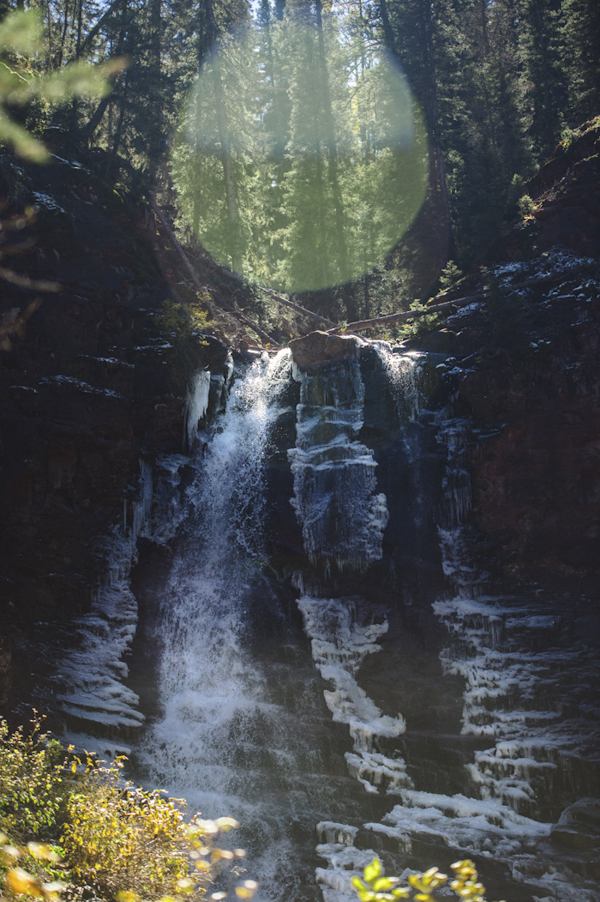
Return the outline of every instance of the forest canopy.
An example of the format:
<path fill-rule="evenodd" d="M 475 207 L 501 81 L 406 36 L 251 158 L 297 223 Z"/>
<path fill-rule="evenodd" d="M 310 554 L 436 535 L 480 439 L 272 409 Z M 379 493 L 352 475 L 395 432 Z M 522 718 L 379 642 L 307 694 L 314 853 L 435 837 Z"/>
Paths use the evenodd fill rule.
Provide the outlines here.
<path fill-rule="evenodd" d="M 386 52 L 352 31 L 335 14 L 312 15 L 309 7 L 300 7 L 276 21 L 268 16 L 214 43 L 189 96 L 173 154 L 171 173 L 183 210 L 203 245 L 219 260 L 241 274 L 283 291 L 317 290 L 356 279 L 384 260 L 410 225 L 425 196 L 428 172 L 424 122 L 414 103 L 405 77 Z"/>

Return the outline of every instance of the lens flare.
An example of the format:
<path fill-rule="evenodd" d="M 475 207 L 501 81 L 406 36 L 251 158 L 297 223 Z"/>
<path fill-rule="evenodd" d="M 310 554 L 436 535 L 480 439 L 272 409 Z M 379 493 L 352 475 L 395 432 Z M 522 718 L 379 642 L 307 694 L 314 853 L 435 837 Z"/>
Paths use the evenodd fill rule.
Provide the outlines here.
<path fill-rule="evenodd" d="M 428 176 L 427 141 L 422 115 L 413 99 L 405 76 L 380 47 L 349 30 L 337 16 L 318 18 L 305 9 L 291 11 L 282 21 L 255 22 L 237 33 L 220 38 L 205 59 L 186 103 L 172 154 L 172 176 L 185 217 L 203 245 L 217 261 L 248 279 L 281 291 L 296 292 L 321 289 L 356 279 L 383 261 L 409 227 L 425 197 Z"/>

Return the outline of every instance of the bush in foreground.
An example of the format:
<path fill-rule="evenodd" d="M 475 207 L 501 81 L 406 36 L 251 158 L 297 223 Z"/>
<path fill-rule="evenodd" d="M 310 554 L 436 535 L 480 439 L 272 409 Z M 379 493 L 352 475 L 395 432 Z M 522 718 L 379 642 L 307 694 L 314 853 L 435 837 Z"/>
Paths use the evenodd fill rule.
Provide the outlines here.
<path fill-rule="evenodd" d="M 221 849 L 215 844 L 219 835 L 239 826 L 231 817 L 208 821 L 195 818 L 186 824 L 183 800 L 165 798 L 159 791 L 146 791 L 121 778 L 123 758 L 108 767 L 89 757 L 83 762 L 41 730 L 41 721 L 35 714 L 29 734 L 21 727 L 11 734 L 4 720 L 0 719 L 0 873 L 9 892 L 56 900 L 62 890 L 78 896 L 84 888 L 103 898 L 134 902 L 139 895 L 148 900 L 171 899 L 179 893 L 196 898 L 203 896 L 216 876 L 232 864 L 231 877 L 240 877 L 241 870 L 234 865 L 245 853 Z M 256 886 L 248 880 L 235 890 L 243 898 L 250 899 Z M 48 839 L 55 845 L 36 842 L 40 838 Z"/>

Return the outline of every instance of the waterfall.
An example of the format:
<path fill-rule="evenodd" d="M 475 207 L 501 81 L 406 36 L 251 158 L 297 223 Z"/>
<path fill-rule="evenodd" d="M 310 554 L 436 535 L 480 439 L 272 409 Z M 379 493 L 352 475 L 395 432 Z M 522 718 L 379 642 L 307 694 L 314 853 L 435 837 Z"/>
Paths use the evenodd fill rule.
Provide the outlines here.
<path fill-rule="evenodd" d="M 593 758 L 596 718 L 582 691 L 581 672 L 594 673 L 594 652 L 560 639 L 575 616 L 566 603 L 530 588 L 503 594 L 474 556 L 468 523 L 471 507 L 470 456 L 479 439 L 468 417 L 455 415 L 451 405 L 428 411 L 427 392 L 438 357 L 399 352 L 380 342 L 362 348 L 362 355 L 309 374 L 296 369 L 288 350 L 231 374 L 200 373 L 191 381 L 186 404 L 185 442 L 191 453 L 143 463 L 135 498 L 127 498 L 122 529 L 111 541 L 111 572 L 89 616 L 78 621 L 81 643 L 61 664 L 60 710 L 82 722 L 120 730 L 115 736 L 132 746 L 133 777 L 187 799 L 190 809 L 209 817 L 233 815 L 243 826 L 234 843 L 248 850 L 248 875 L 261 881 L 260 900 L 300 902 L 356 902 L 351 880 L 379 853 L 390 868 L 444 866 L 456 858 L 480 855 L 514 877 L 509 890 L 522 883 L 541 900 L 597 902 L 593 889 L 555 861 L 547 843 L 551 819 L 592 784 L 580 761 Z M 138 613 L 128 576 L 139 535 L 156 542 L 166 563 L 140 595 L 141 625 L 150 647 L 144 691 L 137 697 L 123 657 L 130 650 Z M 435 548 L 434 560 L 418 571 L 417 588 L 403 595 L 403 571 L 422 537 Z M 455 712 L 443 717 L 446 733 L 436 736 L 419 704 L 441 709 L 449 702 Z"/>
<path fill-rule="evenodd" d="M 424 399 L 420 385 L 423 363 L 427 360 L 427 355 L 419 352 L 394 353 L 388 342 L 382 341 L 375 341 L 373 346 L 386 372 L 390 388 L 392 392 L 400 421 L 405 423 L 415 420 L 422 408 Z"/>
<path fill-rule="evenodd" d="M 158 683 L 162 714 L 148 734 L 140 758 L 147 762 L 152 778 L 174 792 L 190 794 L 192 786 L 211 786 L 211 793 L 222 799 L 229 793 L 235 778 L 222 764 L 233 735 L 252 731 L 251 722 L 268 712 L 260 676 L 255 671 L 244 648 L 245 603 L 265 554 L 263 546 L 264 496 L 263 463 L 269 431 L 278 414 L 278 398 L 288 382 L 290 365 L 289 353 L 284 352 L 268 365 L 257 363 L 246 378 L 235 383 L 225 414 L 221 417 L 188 496 L 194 510 L 192 535 L 173 566 L 163 602 L 160 628 L 162 649 Z M 205 796 L 201 791 L 193 800 L 206 812 Z"/>
<path fill-rule="evenodd" d="M 241 730 L 249 712 L 261 709 L 262 685 L 246 657 L 243 646 L 245 600 L 258 567 L 263 559 L 264 484 L 261 472 L 270 427 L 278 415 L 277 400 L 287 381 L 290 363 L 284 352 L 263 372 L 264 364 L 257 364 L 248 377 L 237 382 L 188 496 L 194 509 L 194 536 L 173 568 L 165 596 L 161 626 L 162 657 L 158 683 L 163 714 L 146 739 L 156 778 L 174 791 L 190 788 L 191 783 L 211 785 L 213 792 L 224 792 L 220 762 L 230 732 L 237 722 Z"/>
<path fill-rule="evenodd" d="M 225 814 L 236 817 L 243 827 L 235 842 L 248 850 L 253 875 L 261 878 L 261 899 L 293 898 L 298 880 L 298 842 L 291 835 L 303 832 L 319 818 L 308 812 L 323 778 L 313 773 L 322 767 L 322 743 L 302 727 L 302 718 L 313 710 L 319 698 L 311 675 L 288 686 L 293 668 L 303 667 L 283 633 L 280 647 L 273 637 L 267 648 L 251 622 L 272 604 L 272 616 L 277 622 L 277 599 L 265 575 L 265 459 L 278 418 L 285 412 L 284 396 L 291 386 L 291 356 L 286 350 L 269 362 L 259 361 L 234 381 L 226 408 L 213 422 L 212 438 L 196 458 L 197 476 L 188 491 L 188 526 L 161 594 L 155 630 L 160 659 L 157 676 L 158 711 L 135 749 L 135 763 L 145 782 L 186 798 L 191 809 L 211 818 Z"/>

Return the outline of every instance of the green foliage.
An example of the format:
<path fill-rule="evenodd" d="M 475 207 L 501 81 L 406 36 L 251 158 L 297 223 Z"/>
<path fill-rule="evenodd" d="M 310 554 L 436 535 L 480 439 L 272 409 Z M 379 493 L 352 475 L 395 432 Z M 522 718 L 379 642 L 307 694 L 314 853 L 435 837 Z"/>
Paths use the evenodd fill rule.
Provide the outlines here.
<path fill-rule="evenodd" d="M 9 110 L 16 107 L 26 107 L 36 101 L 48 104 L 62 103 L 72 97 L 81 96 L 102 97 L 111 91 L 108 77 L 123 69 L 123 60 L 115 60 L 93 67 L 82 61 L 45 75 L 35 67 L 35 56 L 43 50 L 41 22 L 36 10 L 18 10 L 8 15 L 0 24 L 0 142 L 9 145 L 21 156 L 34 162 L 43 163 L 49 159 L 48 152 L 42 143 L 14 119 Z"/>
<path fill-rule="evenodd" d="M 433 867 L 423 873 L 411 874 L 408 878 L 408 886 L 399 886 L 399 877 L 386 877 L 380 860 L 376 858 L 364 870 L 363 880 L 356 877 L 351 880 L 361 902 L 390 902 L 402 898 L 409 898 L 422 902 L 437 902 L 432 892 L 447 884 L 448 877 L 439 871 L 437 867 Z M 462 860 L 451 865 L 454 872 L 454 878 L 450 883 L 450 887 L 459 898 L 465 902 L 485 902 L 485 887 L 479 882 L 476 868 L 472 860 Z"/>
<path fill-rule="evenodd" d="M 48 835 L 56 826 L 65 799 L 65 785 L 63 779 L 64 755 L 60 744 L 47 733 L 42 732 L 41 719 L 34 713 L 30 730 L 26 732 L 22 726 L 11 734 L 6 721 L 0 718 L 0 829 L 18 837 Z"/>
<path fill-rule="evenodd" d="M 316 5 L 288 6 L 281 22 L 267 19 L 237 36 L 223 36 L 205 60 L 187 103 L 173 151 L 171 173 L 185 217 L 204 245 L 218 260 L 252 280 L 286 291 L 314 291 L 344 283 L 363 274 L 386 257 L 410 224 L 425 196 L 427 173 L 426 138 L 421 116 L 413 101 L 406 81 L 377 46 L 342 28 L 342 19 Z"/>
<path fill-rule="evenodd" d="M 442 271 L 440 278 L 440 286 L 442 290 L 447 290 L 457 283 L 462 278 L 463 273 L 453 260 L 449 260 L 446 266 Z"/>
<path fill-rule="evenodd" d="M 88 766 L 77 788 L 68 799 L 68 819 L 63 828 L 61 841 L 74 876 L 85 884 L 93 886 L 103 895 L 114 898 L 118 892 L 140 892 L 145 899 L 155 899 L 184 890 L 195 894 L 203 889 L 210 871 L 210 863 L 203 856 L 205 834 L 196 823 L 193 834 L 183 820 L 181 801 L 164 798 L 158 791 L 147 792 L 121 778 L 122 759 L 117 759 L 115 764 L 105 767 Z M 188 862 L 191 854 L 197 851 L 195 878 L 190 878 Z"/>
<path fill-rule="evenodd" d="M 517 204 L 520 215 L 524 218 L 526 218 L 532 214 L 535 208 L 534 200 L 527 194 L 522 195 Z"/>
<path fill-rule="evenodd" d="M 198 293 L 192 293 L 189 302 L 184 304 L 176 301 L 164 300 L 161 321 L 162 328 L 165 332 L 172 333 L 186 341 L 199 333 L 203 333 L 210 329 L 210 323 L 209 316 L 205 309 L 206 301 L 211 301 L 206 289 L 204 294 Z"/>
<path fill-rule="evenodd" d="M 173 374 L 183 390 L 188 383 L 191 375 L 201 364 L 199 349 L 208 344 L 202 336 L 212 330 L 208 314 L 205 308 L 205 299 L 202 293 L 193 291 L 183 286 L 178 286 L 178 292 L 185 302 L 166 300 L 162 304 L 161 329 L 170 336 L 171 346 L 167 352 L 167 358 Z"/>
<path fill-rule="evenodd" d="M 442 316 L 438 313 L 426 314 L 427 305 L 415 300 L 410 306 L 410 310 L 418 311 L 423 314 L 411 321 L 400 326 L 398 330 L 398 337 L 402 340 L 416 338 L 438 329 L 442 323 Z"/>

